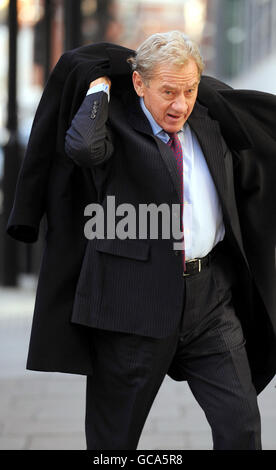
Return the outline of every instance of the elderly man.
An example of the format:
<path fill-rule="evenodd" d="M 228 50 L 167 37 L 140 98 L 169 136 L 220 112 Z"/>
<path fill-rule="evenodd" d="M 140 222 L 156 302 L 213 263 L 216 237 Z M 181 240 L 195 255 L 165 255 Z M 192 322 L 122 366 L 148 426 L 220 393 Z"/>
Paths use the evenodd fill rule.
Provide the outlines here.
<path fill-rule="evenodd" d="M 187 380 L 193 394 L 205 413 L 212 431 L 214 449 L 261 449 L 260 416 L 245 345 L 245 338 L 239 317 L 236 313 L 232 295 L 237 270 L 249 270 L 243 247 L 235 198 L 233 168 L 237 163 L 221 135 L 219 123 L 211 119 L 207 108 L 196 102 L 203 64 L 198 47 L 181 33 L 175 31 L 150 36 L 138 49 L 135 57 L 131 57 L 133 88 L 119 96 L 107 75 L 93 81 L 66 134 L 65 153 L 79 166 L 90 169 L 97 192 L 97 201 L 107 212 L 109 196 L 114 196 L 116 205 L 129 203 L 138 211 L 141 204 L 167 205 L 173 210 L 180 206 L 184 243 L 181 249 L 174 249 L 173 234 L 164 239 L 158 229 L 158 237 L 120 237 L 117 232 L 108 237 L 91 238 L 88 242 L 76 289 L 72 322 L 88 328 L 91 339 L 93 374 L 87 376 L 86 411 L 86 436 L 88 449 L 135 449 L 152 404 L 166 374 L 178 381 Z"/>

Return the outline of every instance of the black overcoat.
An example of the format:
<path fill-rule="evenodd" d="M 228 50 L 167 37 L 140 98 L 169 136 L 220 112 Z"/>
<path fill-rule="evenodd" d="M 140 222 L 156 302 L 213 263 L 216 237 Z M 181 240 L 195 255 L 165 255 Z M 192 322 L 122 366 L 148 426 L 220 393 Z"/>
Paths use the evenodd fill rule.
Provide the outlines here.
<path fill-rule="evenodd" d="M 122 91 L 132 87 L 131 72 L 126 60 L 134 51 L 110 43 L 101 43 L 81 47 L 63 54 L 49 77 L 35 116 L 28 145 L 18 178 L 14 202 L 7 226 L 7 233 L 17 240 L 29 243 L 37 242 L 41 217 L 46 214 L 48 222 L 37 290 L 27 366 L 30 370 L 55 371 L 82 374 L 93 374 L 89 329 L 71 322 L 73 303 L 87 243 L 83 232 L 84 222 L 83 210 L 86 205 L 96 200 L 97 195 L 90 169 L 75 164 L 65 153 L 64 146 L 66 132 L 82 102 L 91 81 L 102 75 L 110 75 L 112 82 L 112 91 L 119 99 Z M 274 95 L 246 90 L 234 90 L 214 78 L 203 76 L 199 88 L 198 103 L 208 108 L 210 117 L 219 123 L 221 132 L 233 156 L 235 171 L 235 192 L 244 249 L 251 274 L 251 281 L 239 282 L 234 293 L 237 313 L 241 319 L 247 343 L 248 356 L 257 393 L 263 389 L 276 373 L 276 274 L 275 270 L 276 208 L 275 186 L 276 164 L 276 127 L 275 122 L 276 100 Z M 244 321 L 242 314 L 245 308 L 249 311 Z"/>

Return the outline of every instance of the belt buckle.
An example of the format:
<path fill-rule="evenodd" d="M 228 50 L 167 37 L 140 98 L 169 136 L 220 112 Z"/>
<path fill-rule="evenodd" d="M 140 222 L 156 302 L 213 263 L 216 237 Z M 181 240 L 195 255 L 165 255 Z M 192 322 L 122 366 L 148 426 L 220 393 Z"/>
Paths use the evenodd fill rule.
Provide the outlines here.
<path fill-rule="evenodd" d="M 187 263 L 191 262 L 198 261 L 198 272 L 201 272 L 201 259 L 192 259 L 188 261 L 187 262 Z M 192 274 L 185 274 L 185 272 L 183 272 L 183 277 L 189 276 Z"/>

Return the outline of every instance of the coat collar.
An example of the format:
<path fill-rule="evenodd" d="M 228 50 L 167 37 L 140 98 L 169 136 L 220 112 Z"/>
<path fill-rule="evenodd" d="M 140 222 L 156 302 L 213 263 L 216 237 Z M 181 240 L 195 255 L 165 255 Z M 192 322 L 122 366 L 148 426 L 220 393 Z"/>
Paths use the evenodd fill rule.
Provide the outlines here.
<path fill-rule="evenodd" d="M 235 91 L 225 84 L 211 77 L 206 76 L 202 76 L 199 86 L 197 101 L 208 108 L 209 113 L 212 118 L 217 120 L 220 124 L 222 134 L 229 147 L 237 151 L 251 148 L 254 146 L 251 138 L 238 115 L 227 101 L 222 94 L 225 90 L 235 93 Z"/>

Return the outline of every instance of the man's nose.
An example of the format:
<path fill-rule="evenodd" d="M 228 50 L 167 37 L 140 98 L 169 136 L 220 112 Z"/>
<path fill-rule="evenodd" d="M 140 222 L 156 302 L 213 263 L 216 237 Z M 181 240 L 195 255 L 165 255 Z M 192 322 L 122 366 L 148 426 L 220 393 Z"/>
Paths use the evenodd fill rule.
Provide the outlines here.
<path fill-rule="evenodd" d="M 188 105 L 186 101 L 186 99 L 184 95 L 179 95 L 175 100 L 172 105 L 173 110 L 179 114 L 184 114 L 186 113 L 188 109 Z"/>

